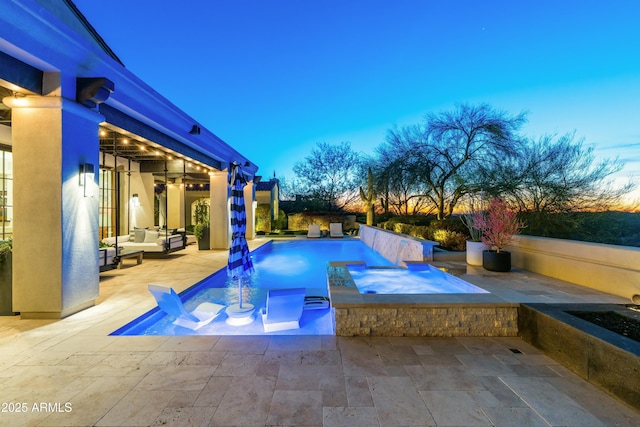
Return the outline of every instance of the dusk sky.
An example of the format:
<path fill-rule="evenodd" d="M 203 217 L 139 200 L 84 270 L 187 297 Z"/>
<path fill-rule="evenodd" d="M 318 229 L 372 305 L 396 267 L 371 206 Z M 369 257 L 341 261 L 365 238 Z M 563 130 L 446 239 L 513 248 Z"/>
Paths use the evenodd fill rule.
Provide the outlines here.
<path fill-rule="evenodd" d="M 640 1 L 547 0 L 527 1 L 497 0 L 405 0 L 401 1 L 355 0 L 156 0 L 152 2 L 129 0 L 75 0 L 76 4 L 129 70 L 259 166 L 261 176 L 290 176 L 293 163 L 306 157 L 318 141 L 334 144 L 349 140 L 354 150 L 369 154 L 383 141 L 388 128 L 419 123 L 426 113 L 453 109 L 456 103 L 486 103 L 513 114 L 528 110 L 529 121 L 522 131 L 530 137 L 571 132 L 595 147 L 598 157 L 619 157 L 626 164 L 620 178 L 640 177 Z M 640 190 L 633 197 L 640 200 Z"/>

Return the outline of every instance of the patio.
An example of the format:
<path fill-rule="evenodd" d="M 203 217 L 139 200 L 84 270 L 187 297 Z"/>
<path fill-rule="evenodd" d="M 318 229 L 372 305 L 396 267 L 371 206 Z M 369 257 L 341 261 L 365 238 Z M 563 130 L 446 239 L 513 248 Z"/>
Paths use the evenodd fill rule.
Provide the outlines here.
<path fill-rule="evenodd" d="M 0 384 L 4 390 L 0 425 L 120 425 L 295 425 L 324 426 L 358 425 L 515 425 L 636 426 L 640 414 L 587 382 L 517 337 L 489 338 L 282 336 L 119 337 L 107 335 L 155 306 L 155 302 L 147 290 L 147 283 L 170 284 L 178 293 L 227 264 L 227 251 L 199 251 L 194 245 L 165 259 L 152 259 L 101 274 L 100 297 L 96 306 L 59 321 L 0 317 Z M 627 303 L 624 299 L 527 272 L 515 272 L 499 277 L 481 270 L 466 277 L 505 300 L 514 302 Z M 26 403 L 24 412 L 8 412 L 11 403 Z M 251 250 L 267 240 L 259 239 L 249 242 Z"/>

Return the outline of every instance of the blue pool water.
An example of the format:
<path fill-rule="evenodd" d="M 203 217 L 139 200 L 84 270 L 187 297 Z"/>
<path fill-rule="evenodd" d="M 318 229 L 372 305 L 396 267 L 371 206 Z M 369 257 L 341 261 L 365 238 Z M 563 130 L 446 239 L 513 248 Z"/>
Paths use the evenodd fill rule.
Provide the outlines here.
<path fill-rule="evenodd" d="M 409 265 L 407 269 L 389 268 L 369 268 L 361 264 L 359 265 L 348 265 L 348 270 L 361 294 L 454 294 L 487 293 L 487 291 L 439 269 L 427 264 Z"/>
<path fill-rule="evenodd" d="M 249 325 L 231 326 L 226 324 L 226 314 L 221 314 L 210 324 L 194 331 L 172 324 L 174 318 L 165 314 L 157 308 L 152 310 L 112 333 L 112 335 L 260 335 L 264 334 L 258 311 L 265 306 L 267 289 L 297 288 L 302 287 L 307 288 L 306 295 L 329 296 L 326 271 L 327 263 L 331 261 L 363 261 L 370 266 L 393 266 L 390 262 L 358 240 L 341 239 L 339 240 L 294 240 L 267 243 L 251 253 L 256 273 L 243 285 L 243 301 L 253 304 L 256 308 L 255 321 Z M 237 282 L 230 283 L 224 267 L 180 294 L 186 308 L 189 312 L 203 302 L 212 302 L 228 306 L 238 302 L 238 291 Z M 321 310 L 305 310 L 301 322 L 301 330 L 284 331 L 279 334 L 333 334 L 333 317 L 328 308 Z M 171 284 L 156 283 L 167 287 Z"/>

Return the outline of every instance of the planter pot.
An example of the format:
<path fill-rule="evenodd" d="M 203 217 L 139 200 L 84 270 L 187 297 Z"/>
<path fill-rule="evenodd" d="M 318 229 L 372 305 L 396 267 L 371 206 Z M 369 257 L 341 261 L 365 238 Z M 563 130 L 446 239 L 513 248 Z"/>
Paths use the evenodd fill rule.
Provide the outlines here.
<path fill-rule="evenodd" d="M 468 265 L 475 266 L 483 266 L 483 251 L 488 249 L 486 245 L 482 242 L 466 241 L 466 261 Z"/>
<path fill-rule="evenodd" d="M 9 251 L 0 261 L 0 316 L 11 316 L 15 314 L 12 309 L 12 255 Z"/>
<path fill-rule="evenodd" d="M 484 250 L 482 256 L 482 264 L 483 268 L 490 271 L 499 272 L 507 272 L 511 270 L 511 252 L 505 251 L 497 252 L 493 250 Z"/>
<path fill-rule="evenodd" d="M 198 249 L 201 250 L 209 250 L 210 248 L 210 231 L 209 227 L 205 227 L 207 228 L 204 228 L 202 238 L 198 240 Z"/>

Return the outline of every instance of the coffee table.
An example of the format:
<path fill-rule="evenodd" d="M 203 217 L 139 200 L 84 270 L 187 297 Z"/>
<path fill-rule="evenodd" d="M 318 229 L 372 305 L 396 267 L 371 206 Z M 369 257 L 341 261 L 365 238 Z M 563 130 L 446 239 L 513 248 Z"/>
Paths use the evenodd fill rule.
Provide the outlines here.
<path fill-rule="evenodd" d="M 123 263 L 123 260 L 129 258 L 136 258 L 138 266 L 141 262 L 142 264 L 144 251 L 140 250 L 138 251 L 133 251 L 119 254 L 118 256 L 119 258 L 119 262 L 117 268 L 120 269 Z"/>

